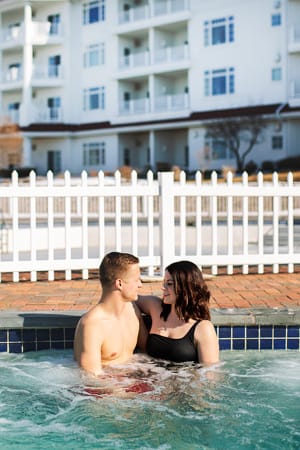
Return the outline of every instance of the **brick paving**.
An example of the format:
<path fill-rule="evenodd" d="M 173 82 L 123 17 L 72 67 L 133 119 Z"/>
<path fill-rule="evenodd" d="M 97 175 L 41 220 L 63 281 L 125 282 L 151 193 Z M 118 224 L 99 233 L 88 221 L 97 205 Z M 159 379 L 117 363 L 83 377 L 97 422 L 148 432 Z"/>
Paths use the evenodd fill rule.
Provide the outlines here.
<path fill-rule="evenodd" d="M 300 271 L 292 274 L 284 273 L 275 274 L 269 273 L 260 275 L 254 274 L 244 275 L 240 274 L 228 275 L 219 275 L 207 278 L 207 284 L 211 292 L 211 300 L 210 304 L 212 308 L 287 308 L 291 309 L 300 307 Z M 17 283 L 6 281 L 0 283 L 0 310 L 17 311 L 85 311 L 97 303 L 100 296 L 100 287 L 98 279 L 95 275 L 94 278 L 88 280 L 76 279 L 69 281 L 60 280 L 31 282 L 25 279 Z M 151 293 L 157 295 L 161 294 L 162 281 L 152 281 L 143 283 L 140 293 Z"/>

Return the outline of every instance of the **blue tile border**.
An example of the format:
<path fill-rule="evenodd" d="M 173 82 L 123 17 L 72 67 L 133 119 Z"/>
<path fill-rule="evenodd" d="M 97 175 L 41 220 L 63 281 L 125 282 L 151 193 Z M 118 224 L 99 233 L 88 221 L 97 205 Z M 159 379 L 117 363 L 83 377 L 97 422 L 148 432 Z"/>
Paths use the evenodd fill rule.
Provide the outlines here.
<path fill-rule="evenodd" d="M 300 325 L 276 325 L 232 326 L 223 325 L 215 327 L 218 335 L 220 348 L 222 350 L 287 350 L 291 349 L 296 350 L 300 350 Z"/>
<path fill-rule="evenodd" d="M 300 309 L 292 311 L 266 309 L 253 311 L 247 310 L 213 311 L 212 318 L 219 340 L 220 350 L 240 350 L 244 351 L 257 350 L 300 350 Z M 73 349 L 73 343 L 75 328 L 80 317 L 85 311 L 73 312 L 44 312 L 28 313 L 0 312 L 0 353 L 16 353 L 54 349 Z"/>
<path fill-rule="evenodd" d="M 75 328 L 59 328 L 32 328 L 28 329 L 24 328 L 2 329 L 0 332 L 0 352 L 19 353 L 30 351 L 35 351 L 53 349 L 68 349 L 73 347 L 73 341 Z"/>
<path fill-rule="evenodd" d="M 277 325 L 233 326 L 222 325 L 215 326 L 219 341 L 220 350 L 300 350 L 300 325 Z M 54 349 L 69 349 L 73 347 L 73 343 L 75 327 L 56 327 L 54 328 L 50 327 L 36 328 L 9 328 L 0 330 L 0 352 L 19 353 L 30 351 L 34 351 Z"/>

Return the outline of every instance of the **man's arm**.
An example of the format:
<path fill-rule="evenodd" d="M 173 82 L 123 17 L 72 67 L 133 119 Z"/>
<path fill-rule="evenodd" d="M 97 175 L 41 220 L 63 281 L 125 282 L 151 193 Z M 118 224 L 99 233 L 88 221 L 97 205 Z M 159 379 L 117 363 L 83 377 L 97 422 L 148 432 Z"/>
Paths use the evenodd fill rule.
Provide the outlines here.
<path fill-rule="evenodd" d="M 81 340 L 79 353 L 77 359 L 80 367 L 84 370 L 96 376 L 103 374 L 101 362 L 101 349 L 103 340 L 103 336 L 101 334 L 101 327 L 99 327 L 99 321 L 97 321 L 92 319 L 86 320 L 84 318 L 81 326 L 80 339 Z"/>

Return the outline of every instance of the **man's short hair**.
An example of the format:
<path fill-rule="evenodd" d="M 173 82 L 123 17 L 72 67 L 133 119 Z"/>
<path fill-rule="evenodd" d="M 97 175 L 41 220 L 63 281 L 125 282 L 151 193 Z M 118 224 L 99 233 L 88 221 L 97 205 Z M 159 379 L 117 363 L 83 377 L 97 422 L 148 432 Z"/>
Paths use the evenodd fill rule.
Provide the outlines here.
<path fill-rule="evenodd" d="M 100 283 L 104 286 L 112 286 L 116 279 L 121 278 L 125 274 L 128 269 L 128 266 L 140 263 L 139 262 L 139 258 L 133 255 L 128 253 L 115 252 L 111 252 L 105 255 L 99 267 L 99 275 Z"/>

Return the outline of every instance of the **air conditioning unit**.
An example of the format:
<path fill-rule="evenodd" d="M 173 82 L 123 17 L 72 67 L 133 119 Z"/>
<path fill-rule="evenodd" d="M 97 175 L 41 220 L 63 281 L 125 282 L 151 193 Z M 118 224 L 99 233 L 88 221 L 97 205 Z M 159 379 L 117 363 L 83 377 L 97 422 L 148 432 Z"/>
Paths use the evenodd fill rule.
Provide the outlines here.
<path fill-rule="evenodd" d="M 279 0 L 275 0 L 273 4 L 273 8 L 275 9 L 279 9 L 281 6 L 281 1 Z"/>
<path fill-rule="evenodd" d="M 275 63 L 279 63 L 281 60 L 281 55 L 278 51 L 275 55 L 274 60 Z"/>

